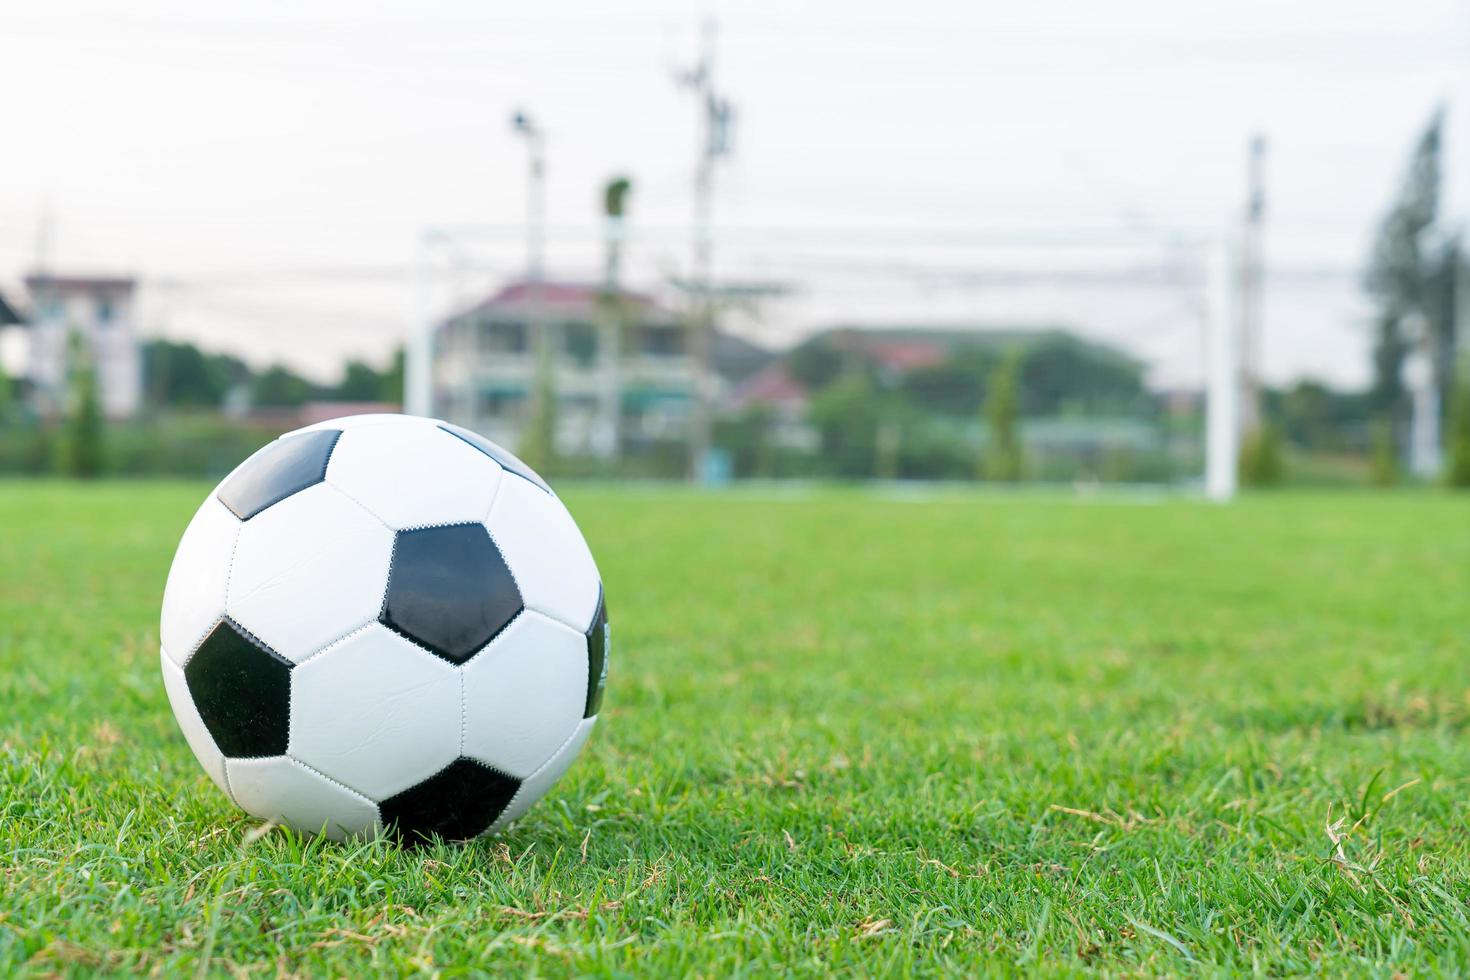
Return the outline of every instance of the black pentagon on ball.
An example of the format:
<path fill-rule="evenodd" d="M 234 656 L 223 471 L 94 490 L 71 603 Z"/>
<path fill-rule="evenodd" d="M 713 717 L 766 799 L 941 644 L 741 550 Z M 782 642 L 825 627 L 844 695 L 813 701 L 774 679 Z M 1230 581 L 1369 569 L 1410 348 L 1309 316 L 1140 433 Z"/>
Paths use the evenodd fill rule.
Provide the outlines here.
<path fill-rule="evenodd" d="M 513 454 L 475 432 L 449 423 L 440 423 L 439 427 L 446 432 L 460 439 L 494 460 L 505 470 L 527 480 L 548 493 L 552 493 L 549 486 L 530 466 Z"/>
<path fill-rule="evenodd" d="M 396 536 L 381 622 L 451 663 L 461 664 L 482 648 L 519 614 L 524 606 L 518 587 L 497 546 L 483 524 L 458 524 L 400 531 Z"/>
<path fill-rule="evenodd" d="M 221 620 L 206 637 L 183 670 L 196 709 L 221 752 L 227 757 L 242 758 L 282 755 L 286 750 L 289 736 L 290 687 L 291 663 L 242 631 L 229 620 Z"/>
<path fill-rule="evenodd" d="M 520 781 L 472 759 L 461 757 L 427 779 L 382 802 L 380 810 L 384 825 L 406 843 L 423 843 L 437 837 L 447 840 L 466 840 L 482 834 L 506 808 L 520 787 Z"/>
<path fill-rule="evenodd" d="M 588 657 L 588 682 L 584 718 L 590 718 L 597 714 L 601 707 L 608 669 L 608 659 L 611 652 L 611 638 L 604 594 L 600 587 L 597 608 L 591 625 L 586 633 Z"/>
<path fill-rule="evenodd" d="M 270 444 L 250 459 L 221 486 L 217 494 L 218 499 L 241 520 L 247 520 L 276 503 L 323 480 L 332 451 L 341 434 L 340 430 L 325 429 L 285 436 Z"/>

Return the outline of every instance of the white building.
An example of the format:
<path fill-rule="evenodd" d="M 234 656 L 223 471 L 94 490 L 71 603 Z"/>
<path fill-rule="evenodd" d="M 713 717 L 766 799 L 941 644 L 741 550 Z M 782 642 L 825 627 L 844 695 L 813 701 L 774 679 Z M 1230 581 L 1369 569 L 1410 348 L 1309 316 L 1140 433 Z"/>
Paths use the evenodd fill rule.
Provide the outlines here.
<path fill-rule="evenodd" d="M 514 281 L 486 300 L 445 320 L 434 329 L 431 413 L 480 432 L 509 448 L 518 446 L 527 423 L 536 380 L 536 363 L 531 332 L 533 322 L 544 323 L 552 354 L 557 405 L 557 452 L 570 455 L 612 456 L 618 449 L 687 438 L 695 376 L 685 323 L 644 294 L 621 292 L 614 312 L 598 285 L 542 282 L 535 308 L 530 285 Z"/>
<path fill-rule="evenodd" d="M 22 324 L 5 328 L 6 335 L 0 339 L 0 354 L 4 354 L 7 373 L 24 381 L 35 409 L 44 416 L 66 412 L 73 342 L 91 361 L 96 371 L 99 399 L 104 415 L 115 420 L 135 415 L 141 405 L 142 373 L 141 357 L 133 312 L 136 281 L 126 277 L 89 277 L 36 274 L 26 278 L 30 309 Z"/>

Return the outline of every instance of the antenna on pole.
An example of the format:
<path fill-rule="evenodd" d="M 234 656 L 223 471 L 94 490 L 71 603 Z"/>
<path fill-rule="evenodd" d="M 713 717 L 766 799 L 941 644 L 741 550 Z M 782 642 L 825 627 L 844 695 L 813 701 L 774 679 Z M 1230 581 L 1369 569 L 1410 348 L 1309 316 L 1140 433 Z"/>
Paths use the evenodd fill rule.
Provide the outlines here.
<path fill-rule="evenodd" d="M 714 79 L 718 25 L 713 18 L 705 18 L 702 27 L 702 46 L 699 61 L 690 69 L 676 73 L 675 84 L 694 93 L 698 111 L 698 136 L 694 191 L 691 284 L 692 309 L 690 338 L 695 369 L 693 411 L 691 420 L 689 472 L 692 479 L 701 478 L 710 446 L 712 386 L 711 347 L 714 323 L 712 214 L 714 171 L 718 160 L 731 154 L 734 111 L 732 103 L 717 90 Z"/>

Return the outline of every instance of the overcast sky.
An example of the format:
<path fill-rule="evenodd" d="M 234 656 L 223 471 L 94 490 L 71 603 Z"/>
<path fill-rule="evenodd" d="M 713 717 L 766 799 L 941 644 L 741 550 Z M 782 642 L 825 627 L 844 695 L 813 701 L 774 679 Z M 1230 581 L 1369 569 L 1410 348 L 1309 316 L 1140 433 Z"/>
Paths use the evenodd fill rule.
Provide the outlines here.
<path fill-rule="evenodd" d="M 1100 271 L 1195 262 L 1196 244 L 1221 235 L 1241 205 L 1246 141 L 1258 129 L 1270 138 L 1268 255 L 1280 275 L 1267 296 L 1266 371 L 1278 380 L 1307 373 L 1352 383 L 1366 375 L 1364 303 L 1353 278 L 1417 134 L 1437 102 L 1450 106 L 1446 211 L 1470 224 L 1470 5 L 1462 0 L 1235 0 L 1209 4 L 1161 0 L 1114 3 L 746 0 L 725 5 L 557 0 L 515 5 L 460 2 L 130 3 L 5 0 L 0 23 L 0 91 L 5 93 L 0 181 L 0 282 L 12 282 L 35 261 L 41 215 L 52 213 L 56 269 L 135 272 L 145 280 L 144 330 L 199 339 L 261 361 L 280 357 L 325 376 L 351 351 L 378 358 L 404 336 L 412 306 L 411 261 L 425 225 L 484 225 L 487 231 L 444 256 L 435 304 L 460 301 L 519 271 L 526 152 L 506 124 L 512 108 L 528 107 L 548 131 L 553 275 L 591 276 L 598 187 L 615 172 L 635 178 L 633 275 L 646 285 L 684 269 L 695 138 L 693 100 L 672 83 L 674 68 L 693 59 L 701 15 L 719 16 L 718 82 L 739 108 L 735 156 L 720 169 L 716 210 L 722 274 L 787 282 L 799 290 L 741 328 L 773 341 L 835 320 L 1066 323 L 1140 352 L 1161 384 L 1198 377 L 1198 297 L 1176 285 L 1079 285 Z M 1014 276 L 1040 270 L 1068 271 L 1053 283 Z"/>

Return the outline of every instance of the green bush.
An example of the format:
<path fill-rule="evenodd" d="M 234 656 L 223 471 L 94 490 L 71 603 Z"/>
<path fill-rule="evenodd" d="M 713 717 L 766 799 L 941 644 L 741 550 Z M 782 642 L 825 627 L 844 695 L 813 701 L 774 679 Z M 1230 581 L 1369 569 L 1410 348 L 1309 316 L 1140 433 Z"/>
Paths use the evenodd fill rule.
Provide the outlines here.
<path fill-rule="evenodd" d="M 73 405 L 65 426 L 65 433 L 61 448 L 60 468 L 64 474 L 75 478 L 90 479 L 102 475 L 104 468 L 104 424 L 101 411 L 96 373 L 89 356 L 82 352 L 82 344 L 73 338 L 73 350 L 72 387 Z"/>
<path fill-rule="evenodd" d="M 108 473 L 119 476 L 174 476 L 219 479 L 253 452 L 280 434 L 280 427 L 231 422 L 211 415 L 166 416 L 116 425 L 111 428 Z"/>
<path fill-rule="evenodd" d="M 985 479 L 1002 482 L 1017 482 L 1022 476 L 1022 450 L 1018 434 L 1020 387 L 1020 353 L 1012 351 L 995 369 L 990 377 L 984 407 L 984 414 L 988 429 L 988 441 L 982 457 L 982 473 Z"/>
<path fill-rule="evenodd" d="M 1400 470 L 1397 446 L 1392 420 L 1381 418 L 1372 423 L 1370 437 L 1371 450 L 1370 463 L 1370 482 L 1377 486 L 1390 486 L 1396 484 L 1400 477 Z"/>
<path fill-rule="evenodd" d="M 1282 442 L 1279 431 L 1273 423 L 1263 422 L 1255 431 L 1247 436 L 1242 446 L 1239 463 L 1239 472 L 1242 483 L 1248 486 L 1274 486 L 1280 484 L 1285 476 Z"/>
<path fill-rule="evenodd" d="M 1470 489 L 1470 357 L 1466 357 L 1458 375 L 1454 389 L 1449 429 L 1449 439 L 1446 481 L 1452 487 L 1459 489 Z"/>

